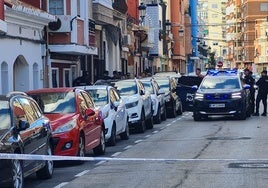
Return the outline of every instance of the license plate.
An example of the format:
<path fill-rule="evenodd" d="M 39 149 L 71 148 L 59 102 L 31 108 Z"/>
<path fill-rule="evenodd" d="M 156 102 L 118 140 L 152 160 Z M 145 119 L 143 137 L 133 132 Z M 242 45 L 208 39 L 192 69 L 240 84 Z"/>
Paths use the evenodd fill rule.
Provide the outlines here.
<path fill-rule="evenodd" d="M 209 107 L 212 108 L 224 108 L 225 106 L 225 104 L 224 103 L 221 103 L 217 104 L 210 104 Z"/>

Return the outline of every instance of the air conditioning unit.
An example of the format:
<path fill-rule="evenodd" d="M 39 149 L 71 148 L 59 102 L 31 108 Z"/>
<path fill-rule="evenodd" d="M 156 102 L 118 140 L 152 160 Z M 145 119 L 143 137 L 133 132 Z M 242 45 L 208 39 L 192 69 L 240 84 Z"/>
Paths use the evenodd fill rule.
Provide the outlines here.
<path fill-rule="evenodd" d="M 48 31 L 51 32 L 71 32 L 71 16 L 69 15 L 57 15 L 57 21 L 53 22 L 50 22 L 48 25 Z"/>
<path fill-rule="evenodd" d="M 125 34 L 124 36 L 123 34 L 123 39 L 122 44 L 125 45 L 130 45 L 131 43 L 131 38 L 129 34 Z"/>

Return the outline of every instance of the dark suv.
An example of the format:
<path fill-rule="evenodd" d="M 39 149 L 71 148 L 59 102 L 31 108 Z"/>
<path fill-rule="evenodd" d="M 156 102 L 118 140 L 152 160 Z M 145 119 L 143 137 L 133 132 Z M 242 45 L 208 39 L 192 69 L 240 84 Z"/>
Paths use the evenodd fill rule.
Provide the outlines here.
<path fill-rule="evenodd" d="M 24 154 L 52 155 L 52 142 L 50 122 L 49 119 L 44 116 L 40 108 L 34 99 L 21 92 L 14 92 L 5 96 L 0 94 L 0 153 Z M 24 181 L 24 177 L 31 175 L 32 173 L 36 173 L 37 177 L 43 179 L 51 178 L 53 173 L 53 161 L 38 160 L 26 160 L 10 159 L 8 160 L 0 159 L 0 187 L 23 187 Z"/>
<path fill-rule="evenodd" d="M 172 118 L 176 117 L 177 114 L 182 114 L 182 105 L 181 101 L 179 97 L 176 93 L 177 81 L 175 77 L 167 76 L 154 76 L 153 78 L 156 80 L 160 88 L 164 90 L 165 94 L 165 102 L 167 114 L 167 116 Z"/>
<path fill-rule="evenodd" d="M 193 104 L 193 117 L 195 121 L 199 120 L 203 117 L 207 117 L 211 115 L 231 115 L 239 119 L 244 120 L 248 116 L 250 116 L 250 112 L 249 103 L 250 105 L 249 90 L 250 86 L 246 84 L 243 84 L 239 76 L 236 71 L 209 71 L 207 76 L 204 77 L 202 81 L 195 94 Z"/>

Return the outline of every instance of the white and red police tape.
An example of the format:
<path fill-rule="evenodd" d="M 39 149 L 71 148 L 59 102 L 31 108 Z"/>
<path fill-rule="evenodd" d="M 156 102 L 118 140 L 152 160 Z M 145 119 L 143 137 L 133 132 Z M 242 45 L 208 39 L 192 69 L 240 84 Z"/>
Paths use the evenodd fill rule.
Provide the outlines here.
<path fill-rule="evenodd" d="M 268 161 L 268 159 L 222 159 L 202 158 L 204 159 L 198 158 L 193 159 L 181 158 L 182 159 L 176 158 L 167 159 L 161 158 L 128 158 L 98 157 L 86 157 L 66 156 L 46 155 L 41 155 L 21 154 L 0 153 L 0 159 L 8 159 L 29 160 L 41 160 L 62 161 L 67 160 L 71 161 L 75 161 L 79 160 L 84 161 L 148 161 L 155 162 L 153 161 L 160 162 L 164 162 L 168 161 L 172 162 L 204 162 L 215 161 L 219 162 L 242 161 L 250 161 L 254 162 L 259 161 Z"/>

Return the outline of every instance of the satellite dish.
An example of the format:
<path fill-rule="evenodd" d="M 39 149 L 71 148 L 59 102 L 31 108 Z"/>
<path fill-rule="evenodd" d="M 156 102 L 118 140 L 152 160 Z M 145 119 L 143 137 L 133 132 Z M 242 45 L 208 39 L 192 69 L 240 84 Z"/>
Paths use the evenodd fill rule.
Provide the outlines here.
<path fill-rule="evenodd" d="M 58 17 L 57 21 L 53 22 L 49 22 L 48 27 L 51 31 L 56 31 L 61 28 L 61 26 L 62 24 L 60 19 Z"/>

